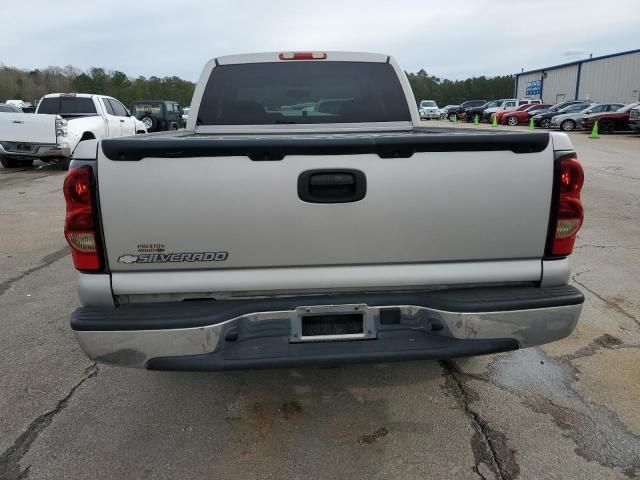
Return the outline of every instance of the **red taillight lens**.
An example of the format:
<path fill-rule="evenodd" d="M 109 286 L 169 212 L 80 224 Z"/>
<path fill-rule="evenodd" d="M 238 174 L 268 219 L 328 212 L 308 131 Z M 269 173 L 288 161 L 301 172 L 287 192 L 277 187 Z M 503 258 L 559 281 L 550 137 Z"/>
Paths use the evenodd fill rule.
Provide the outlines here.
<path fill-rule="evenodd" d="M 98 252 L 96 229 L 94 218 L 92 190 L 92 171 L 90 166 L 84 166 L 69 171 L 65 179 L 63 189 L 66 202 L 66 213 L 64 231 L 65 237 L 71 248 L 72 256 L 76 269 L 86 271 L 95 271 L 100 270 L 101 266 L 100 256 Z"/>
<path fill-rule="evenodd" d="M 576 158 L 570 157 L 560 160 L 559 185 L 560 183 L 560 194 L 576 194 L 578 198 L 584 182 L 584 175 L 582 167 Z"/>
<path fill-rule="evenodd" d="M 327 52 L 283 52 L 279 54 L 279 60 L 322 60 L 327 58 Z"/>
<path fill-rule="evenodd" d="M 552 220 L 554 227 L 552 233 L 551 256 L 565 256 L 572 253 L 576 237 L 584 219 L 583 209 L 580 200 L 580 194 L 584 181 L 584 172 L 578 160 L 574 156 L 560 158 L 557 173 L 557 201 L 555 202 Z"/>

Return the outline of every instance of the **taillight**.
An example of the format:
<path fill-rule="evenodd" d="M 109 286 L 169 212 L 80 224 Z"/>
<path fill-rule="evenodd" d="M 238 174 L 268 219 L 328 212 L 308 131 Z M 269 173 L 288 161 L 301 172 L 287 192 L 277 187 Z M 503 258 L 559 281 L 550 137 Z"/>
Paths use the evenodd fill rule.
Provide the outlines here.
<path fill-rule="evenodd" d="M 279 54 L 279 60 L 320 60 L 327 59 L 327 52 L 283 52 Z"/>
<path fill-rule="evenodd" d="M 584 214 L 580 199 L 580 194 L 584 179 L 583 169 L 575 156 L 566 156 L 557 160 L 555 186 L 556 191 L 553 199 L 550 235 L 550 252 L 547 252 L 552 256 L 566 256 L 572 253 L 576 237 L 584 219 Z"/>
<path fill-rule="evenodd" d="M 71 248 L 72 257 L 76 269 L 84 271 L 97 271 L 101 269 L 101 261 L 98 249 L 97 229 L 94 212 L 93 178 L 91 167 L 85 166 L 69 170 L 65 178 L 63 189 L 66 202 L 66 213 L 64 231 L 65 237 Z"/>

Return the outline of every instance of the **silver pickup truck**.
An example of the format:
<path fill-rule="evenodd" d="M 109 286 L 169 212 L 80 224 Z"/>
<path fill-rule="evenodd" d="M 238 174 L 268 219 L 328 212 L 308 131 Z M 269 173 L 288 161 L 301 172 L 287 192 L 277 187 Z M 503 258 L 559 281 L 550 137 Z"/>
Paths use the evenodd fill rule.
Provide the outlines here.
<path fill-rule="evenodd" d="M 442 358 L 508 351 L 562 339 L 574 329 L 585 297 L 569 283 L 569 256 L 584 216 L 579 197 L 584 174 L 566 134 L 422 127 L 413 94 L 402 68 L 388 55 L 339 52 L 285 52 L 219 57 L 207 63 L 195 91 L 186 131 L 127 138 L 84 141 L 77 147 L 64 187 L 67 207 L 65 233 L 79 277 L 80 306 L 71 316 L 71 326 L 82 349 L 97 362 L 158 370 L 217 370 Z"/>

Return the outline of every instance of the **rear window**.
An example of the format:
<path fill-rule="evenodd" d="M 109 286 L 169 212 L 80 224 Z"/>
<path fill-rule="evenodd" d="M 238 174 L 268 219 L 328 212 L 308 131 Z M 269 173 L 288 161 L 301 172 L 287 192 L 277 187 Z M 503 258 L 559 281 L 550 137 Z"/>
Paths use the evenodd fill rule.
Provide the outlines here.
<path fill-rule="evenodd" d="M 287 124 L 342 123 L 411 121 L 410 112 L 400 83 L 392 66 L 386 63 L 350 62 L 276 62 L 219 66 L 214 68 L 206 86 L 197 120 L 199 125 L 254 125 Z"/>
<path fill-rule="evenodd" d="M 22 111 L 16 107 L 9 105 L 0 105 L 0 112 L 7 113 L 19 113 Z"/>
<path fill-rule="evenodd" d="M 42 99 L 39 106 L 38 113 L 42 114 L 81 115 L 95 115 L 97 112 L 92 98 L 82 97 L 49 97 Z"/>

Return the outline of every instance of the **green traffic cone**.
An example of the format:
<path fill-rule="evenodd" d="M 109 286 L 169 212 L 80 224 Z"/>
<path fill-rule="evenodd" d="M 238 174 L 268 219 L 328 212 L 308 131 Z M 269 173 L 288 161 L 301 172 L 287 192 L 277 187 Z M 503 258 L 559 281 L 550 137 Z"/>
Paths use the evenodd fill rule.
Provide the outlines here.
<path fill-rule="evenodd" d="M 598 132 L 598 121 L 596 120 L 593 126 L 591 134 L 591 135 L 588 137 L 592 139 L 596 139 L 600 138 Z"/>
<path fill-rule="evenodd" d="M 458 116 L 456 115 L 454 115 L 454 123 L 458 123 Z"/>
<path fill-rule="evenodd" d="M 531 117 L 529 123 L 528 130 L 533 131 L 535 130 L 534 122 L 533 117 Z"/>
<path fill-rule="evenodd" d="M 497 118 L 497 117 L 494 113 L 492 123 L 492 127 L 498 127 Z"/>
<path fill-rule="evenodd" d="M 475 115 L 473 120 L 473 124 L 476 125 L 480 124 L 479 123 L 479 119 L 478 115 Z"/>

